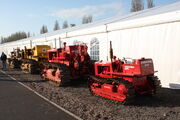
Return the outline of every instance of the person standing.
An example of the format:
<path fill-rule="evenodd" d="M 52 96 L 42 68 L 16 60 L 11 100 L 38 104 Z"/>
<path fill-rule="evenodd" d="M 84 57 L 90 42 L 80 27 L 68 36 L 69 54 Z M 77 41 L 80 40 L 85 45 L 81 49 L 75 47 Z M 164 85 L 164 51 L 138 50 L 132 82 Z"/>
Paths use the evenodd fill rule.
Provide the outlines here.
<path fill-rule="evenodd" d="M 7 57 L 5 53 L 3 52 L 2 51 L 1 58 L 3 69 L 7 68 L 6 67 L 6 63 Z"/>

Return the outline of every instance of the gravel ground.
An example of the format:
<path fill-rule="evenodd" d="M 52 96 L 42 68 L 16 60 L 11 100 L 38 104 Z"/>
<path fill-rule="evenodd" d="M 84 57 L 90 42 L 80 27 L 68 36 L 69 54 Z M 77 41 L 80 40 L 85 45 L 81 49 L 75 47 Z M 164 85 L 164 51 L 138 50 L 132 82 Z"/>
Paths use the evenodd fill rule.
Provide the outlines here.
<path fill-rule="evenodd" d="M 175 90 L 164 88 L 159 90 L 158 94 L 152 97 L 134 97 L 132 102 L 126 105 L 122 105 L 119 103 L 103 98 L 91 95 L 88 89 L 86 82 L 82 82 L 82 83 L 71 86 L 65 87 L 57 87 L 44 80 L 38 75 L 33 75 L 26 73 L 21 72 L 20 70 L 8 68 L 4 71 L 17 79 L 17 80 L 22 82 L 50 100 L 54 102 L 85 120 L 180 120 L 180 90 Z"/>

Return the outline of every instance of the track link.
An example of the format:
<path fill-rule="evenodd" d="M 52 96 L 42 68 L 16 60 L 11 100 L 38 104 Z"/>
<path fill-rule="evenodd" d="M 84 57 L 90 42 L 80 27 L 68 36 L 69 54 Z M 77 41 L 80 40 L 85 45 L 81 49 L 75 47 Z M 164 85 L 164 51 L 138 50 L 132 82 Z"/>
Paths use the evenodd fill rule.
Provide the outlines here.
<path fill-rule="evenodd" d="M 38 74 L 40 72 L 39 63 L 37 61 L 30 59 L 23 59 L 22 61 L 21 68 L 23 72 L 33 74 Z"/>
<path fill-rule="evenodd" d="M 125 85 L 125 86 L 128 90 L 128 95 L 127 95 L 125 100 L 120 103 L 122 104 L 126 104 L 131 102 L 131 98 L 135 96 L 135 92 L 133 86 L 133 84 L 125 80 L 123 80 L 116 78 L 111 78 L 111 79 L 99 77 L 100 76 L 92 76 L 92 74 L 89 78 L 88 83 L 89 91 L 90 91 L 92 95 L 99 96 L 101 95 L 98 95 L 94 92 L 93 91 L 91 88 L 92 83 L 96 82 L 97 83 L 102 84 L 100 85 L 105 84 L 111 84 L 113 83 L 118 85 L 121 84 Z"/>
<path fill-rule="evenodd" d="M 154 94 L 156 94 L 159 90 L 161 87 L 161 83 L 158 77 L 156 76 L 148 76 L 148 78 L 151 82 L 153 87 L 154 87 L 155 91 L 154 89 Z"/>
<path fill-rule="evenodd" d="M 54 86 L 58 86 L 60 87 L 69 85 L 71 81 L 71 75 L 69 69 L 69 67 L 64 64 L 60 63 L 54 63 L 47 62 L 43 63 L 43 69 L 47 69 L 45 70 L 49 69 L 53 69 L 51 70 L 55 71 L 59 69 L 60 71 L 60 77 L 59 75 L 60 81 L 56 81 L 52 79 L 47 77 L 47 78 L 51 84 L 56 85 Z M 43 74 L 47 74 L 46 73 L 42 73 L 42 75 L 43 77 Z M 56 74 L 52 75 L 55 76 L 55 75 Z"/>

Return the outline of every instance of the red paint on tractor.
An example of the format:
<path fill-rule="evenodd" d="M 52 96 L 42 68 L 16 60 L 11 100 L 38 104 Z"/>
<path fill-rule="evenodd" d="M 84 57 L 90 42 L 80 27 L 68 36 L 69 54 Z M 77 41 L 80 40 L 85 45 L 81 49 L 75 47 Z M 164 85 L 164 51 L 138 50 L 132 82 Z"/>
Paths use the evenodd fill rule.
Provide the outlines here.
<path fill-rule="evenodd" d="M 153 94 L 156 92 L 156 87 L 160 85 L 160 82 L 156 76 L 154 76 L 154 68 L 152 59 L 140 58 L 142 59 L 130 59 L 132 60 L 124 59 L 120 60 L 119 58 L 117 61 L 116 56 L 113 56 L 113 53 L 112 46 L 110 43 L 111 51 L 110 49 L 111 62 L 105 62 L 103 61 L 95 62 L 94 67 L 95 71 L 95 75 L 90 77 L 89 84 L 89 88 L 92 93 L 103 97 L 117 101 L 123 102 L 124 101 L 130 96 L 135 93 L 140 95 Z"/>
<path fill-rule="evenodd" d="M 68 46 L 67 47 L 65 42 L 64 44 L 64 48 L 55 49 L 51 50 L 48 51 L 48 63 L 43 63 L 42 75 L 43 77 L 56 82 L 64 83 L 67 81 L 69 82 L 70 80 L 75 79 L 82 78 L 86 75 L 90 73 L 90 57 L 88 53 L 87 52 L 88 47 L 84 44 Z"/>

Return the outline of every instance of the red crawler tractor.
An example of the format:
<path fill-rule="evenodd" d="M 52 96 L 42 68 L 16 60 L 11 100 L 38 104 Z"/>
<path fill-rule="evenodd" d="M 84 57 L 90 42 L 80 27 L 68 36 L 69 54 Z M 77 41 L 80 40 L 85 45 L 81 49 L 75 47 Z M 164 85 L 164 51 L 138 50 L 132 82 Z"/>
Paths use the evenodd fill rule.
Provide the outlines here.
<path fill-rule="evenodd" d="M 115 56 L 113 56 L 113 52 L 111 42 L 110 45 L 111 49 L 110 50 L 111 62 L 105 62 L 103 61 L 95 62 L 93 68 L 92 62 L 87 52 L 88 47 L 84 44 L 70 46 L 66 46 L 66 43 L 64 43 L 64 48 L 61 48 L 48 51 L 48 62 L 42 64 L 42 71 L 41 76 L 55 82 L 59 86 L 63 86 L 70 82 L 71 80 L 85 77 L 89 78 L 88 83 L 89 88 L 91 93 L 97 95 L 110 99 L 117 101 L 122 102 L 126 101 L 131 95 L 137 94 L 141 95 L 152 94 L 156 94 L 156 89 L 160 84 L 160 82 L 156 76 L 154 76 L 154 68 L 152 59 L 147 59 L 143 58 L 139 59 L 131 59 L 131 62 L 127 59 L 117 60 Z"/>
<path fill-rule="evenodd" d="M 51 50 L 48 51 L 48 62 L 42 64 L 42 69 L 41 76 L 55 82 L 58 86 L 63 86 L 67 84 L 71 80 L 81 78 L 89 74 L 90 70 L 89 68 L 91 67 L 89 65 L 90 61 L 90 57 L 87 52 L 88 47 L 84 44 L 70 46 L 66 46 L 66 43 L 64 43 L 64 48 L 62 48 Z"/>
<path fill-rule="evenodd" d="M 133 60 L 129 61 L 126 59 L 121 60 L 117 60 L 115 56 L 113 56 L 113 52 L 111 42 L 110 45 L 111 49 L 110 50 L 111 62 L 105 62 L 101 61 L 97 62 L 94 64 L 95 70 L 95 75 L 91 75 L 89 81 L 89 88 L 93 95 L 94 94 L 100 96 L 117 101 L 121 102 L 125 102 L 131 95 L 137 94 L 141 95 L 154 94 L 156 93 L 156 89 L 160 84 L 160 82 L 156 76 L 154 76 L 154 70 L 153 63 L 152 59 L 147 59 L 143 58 L 139 59 L 131 59 Z"/>

